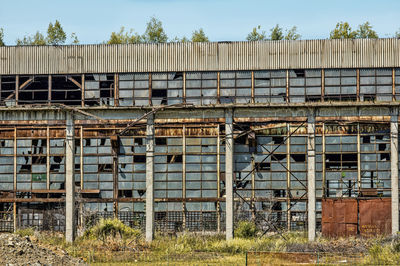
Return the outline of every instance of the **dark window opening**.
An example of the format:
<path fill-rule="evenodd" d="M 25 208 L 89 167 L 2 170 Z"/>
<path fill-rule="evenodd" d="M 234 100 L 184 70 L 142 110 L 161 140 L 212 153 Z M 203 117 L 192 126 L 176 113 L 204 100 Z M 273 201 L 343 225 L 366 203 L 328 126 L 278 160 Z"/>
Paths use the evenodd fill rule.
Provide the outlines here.
<path fill-rule="evenodd" d="M 118 192 L 118 196 L 121 197 L 126 197 L 131 198 L 133 195 L 133 191 L 131 190 L 119 190 Z"/>
<path fill-rule="evenodd" d="M 81 105 L 82 97 L 82 93 L 81 89 L 78 85 L 74 83 L 82 84 L 81 76 L 77 75 L 72 76 L 53 76 L 52 83 L 51 102 L 56 103 L 61 103 L 67 105 Z"/>
<path fill-rule="evenodd" d="M 135 138 L 134 141 L 135 145 L 143 145 L 143 138 Z"/>
<path fill-rule="evenodd" d="M 183 79 L 183 72 L 175 72 L 174 77 L 173 75 L 173 80 L 178 80 Z"/>
<path fill-rule="evenodd" d="M 271 156 L 271 160 L 274 161 L 280 161 L 286 158 L 286 154 L 272 154 Z"/>
<path fill-rule="evenodd" d="M 170 163 L 182 163 L 182 155 L 167 155 L 167 162 Z"/>
<path fill-rule="evenodd" d="M 305 77 L 305 70 L 303 69 L 295 69 L 294 71 L 296 75 L 296 77 Z"/>
<path fill-rule="evenodd" d="M 379 151 L 385 151 L 386 149 L 386 144 L 379 144 L 378 147 Z"/>
<path fill-rule="evenodd" d="M 237 138 L 234 140 L 236 144 L 242 144 L 244 145 L 248 143 L 248 139 L 246 135 L 242 135 L 244 136 L 241 136 Z"/>
<path fill-rule="evenodd" d="M 167 89 L 153 89 L 152 92 L 152 97 L 157 98 L 162 98 L 167 97 Z"/>
<path fill-rule="evenodd" d="M 304 154 L 291 154 L 290 157 L 296 162 L 305 162 L 306 160 L 306 155 Z"/>
<path fill-rule="evenodd" d="M 390 161 L 390 153 L 381 153 L 380 156 L 380 160 L 383 161 L 383 160 Z"/>
<path fill-rule="evenodd" d="M 368 144 L 366 143 L 371 143 L 371 137 L 369 136 L 363 136 L 362 139 L 362 143 Z"/>
<path fill-rule="evenodd" d="M 21 169 L 20 169 L 19 173 L 27 173 L 31 172 L 31 167 L 33 167 L 29 164 L 23 164 L 25 165 L 21 165 Z"/>
<path fill-rule="evenodd" d="M 329 169 L 345 169 L 343 168 L 352 169 L 357 169 L 357 153 L 350 153 L 348 154 L 326 154 L 326 168 Z"/>
<path fill-rule="evenodd" d="M 272 140 L 274 144 L 283 144 L 284 138 L 282 137 L 272 137 Z"/>
<path fill-rule="evenodd" d="M 155 138 L 155 144 L 158 145 L 167 145 L 167 139 L 165 138 Z"/>
<path fill-rule="evenodd" d="M 146 162 L 146 156 L 144 155 L 134 155 L 133 157 L 133 161 L 136 163 L 142 163 Z"/>
<path fill-rule="evenodd" d="M 259 163 L 258 166 L 258 171 L 267 171 L 271 170 L 271 163 L 270 163 L 262 162 L 264 163 Z"/>
<path fill-rule="evenodd" d="M 60 168 L 60 164 L 51 164 L 50 167 L 50 171 L 53 172 L 58 172 L 58 171 Z M 76 165 L 78 164 L 75 164 L 75 168 L 76 170 Z"/>

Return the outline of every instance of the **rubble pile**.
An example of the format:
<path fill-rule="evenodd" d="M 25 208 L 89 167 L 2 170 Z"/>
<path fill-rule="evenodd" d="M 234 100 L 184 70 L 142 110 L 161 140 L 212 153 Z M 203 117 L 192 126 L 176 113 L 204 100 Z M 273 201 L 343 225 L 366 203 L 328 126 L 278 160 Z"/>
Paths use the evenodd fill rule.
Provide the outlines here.
<path fill-rule="evenodd" d="M 0 265 L 34 265 L 38 266 L 43 265 L 85 265 L 83 260 L 71 257 L 66 252 L 62 252 L 65 254 L 58 254 L 49 249 L 39 246 L 31 240 L 28 236 L 24 237 L 20 237 L 16 235 L 10 234 L 0 234 Z"/>

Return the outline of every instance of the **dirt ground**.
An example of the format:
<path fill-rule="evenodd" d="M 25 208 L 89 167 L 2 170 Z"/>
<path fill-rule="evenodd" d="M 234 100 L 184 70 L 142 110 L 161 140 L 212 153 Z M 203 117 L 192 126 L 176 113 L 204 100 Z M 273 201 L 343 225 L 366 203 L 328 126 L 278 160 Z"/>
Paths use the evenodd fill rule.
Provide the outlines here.
<path fill-rule="evenodd" d="M 0 265 L 33 265 L 37 266 L 42 265 L 86 265 L 81 259 L 74 258 L 65 253 L 61 251 L 57 253 L 49 249 L 42 247 L 31 241 L 30 237 L 20 237 L 16 235 L 12 234 L 0 234 Z"/>

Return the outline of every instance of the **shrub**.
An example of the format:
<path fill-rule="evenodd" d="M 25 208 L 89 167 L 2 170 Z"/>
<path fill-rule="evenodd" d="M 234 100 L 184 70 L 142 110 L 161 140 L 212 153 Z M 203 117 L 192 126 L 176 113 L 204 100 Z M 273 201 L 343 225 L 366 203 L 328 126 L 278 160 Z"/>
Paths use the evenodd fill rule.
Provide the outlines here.
<path fill-rule="evenodd" d="M 101 219 L 96 225 L 85 231 L 84 237 L 89 238 L 99 238 L 104 241 L 108 237 L 114 237 L 118 236 L 124 239 L 135 237 L 133 238 L 139 238 L 141 234 L 140 230 L 134 229 L 126 225 L 118 219 L 114 218 L 115 219 Z"/>
<path fill-rule="evenodd" d="M 238 224 L 235 231 L 235 235 L 240 238 L 248 238 L 255 237 L 258 231 L 258 230 L 256 226 L 253 222 L 243 221 L 242 221 L 238 223 Z"/>
<path fill-rule="evenodd" d="M 15 230 L 17 231 L 14 233 L 22 237 L 27 236 L 33 236 L 35 232 L 34 228 L 29 227 L 27 228 Z"/>

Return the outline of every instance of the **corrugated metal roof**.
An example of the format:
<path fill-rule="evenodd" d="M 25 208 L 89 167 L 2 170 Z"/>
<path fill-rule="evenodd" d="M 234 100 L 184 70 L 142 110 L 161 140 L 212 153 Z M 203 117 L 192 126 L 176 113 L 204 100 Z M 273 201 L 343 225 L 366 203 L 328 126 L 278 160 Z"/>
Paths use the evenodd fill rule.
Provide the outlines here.
<path fill-rule="evenodd" d="M 0 47 L 0 74 L 53 74 L 86 73 L 156 72 L 181 71 L 246 70 L 269 69 L 328 68 L 367 68 L 400 67 L 400 39 L 357 39 L 355 40 L 314 40 L 284 41 L 201 43 L 134 44 L 118 45 L 86 45 L 64 46 L 14 46 Z"/>

